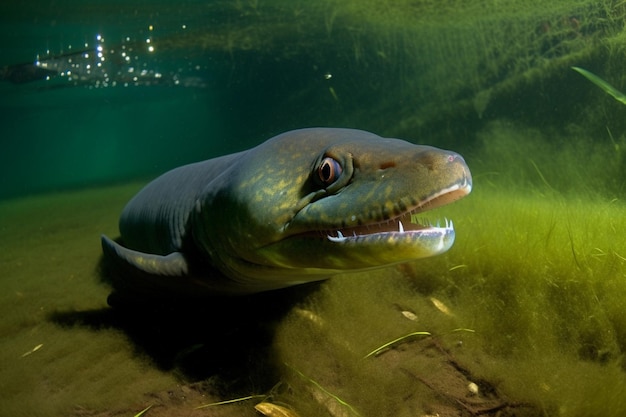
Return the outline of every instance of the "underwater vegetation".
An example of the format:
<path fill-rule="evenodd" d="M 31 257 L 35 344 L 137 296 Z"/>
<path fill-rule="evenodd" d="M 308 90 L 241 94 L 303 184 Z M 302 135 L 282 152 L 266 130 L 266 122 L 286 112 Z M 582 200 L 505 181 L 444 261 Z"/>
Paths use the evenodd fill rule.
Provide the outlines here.
<path fill-rule="evenodd" d="M 604 80 L 596 75 L 582 68 L 576 67 L 571 68 L 576 71 L 582 75 L 596 85 L 601 89 L 614 98 L 619 102 L 626 105 L 626 96 Z"/>
<path fill-rule="evenodd" d="M 363 415 L 412 415 L 411 410 L 427 414 L 437 410 L 437 398 L 442 392 L 427 385 L 445 381 L 454 386 L 441 364 L 425 362 L 423 339 L 429 339 L 446 347 L 457 363 L 463 363 L 469 380 L 491 393 L 495 392 L 513 415 L 622 415 L 626 403 L 621 394 L 626 387 L 623 356 L 626 326 L 622 297 L 626 270 L 625 245 L 614 243 L 624 225 L 622 203 L 556 202 L 502 194 L 494 192 L 474 208 L 469 201 L 462 210 L 472 220 L 457 227 L 466 231 L 466 240 L 448 256 L 413 265 L 408 271 L 387 272 L 374 278 L 352 277 L 332 281 L 306 307 L 305 314 L 296 309 L 280 328 L 278 346 L 283 360 L 353 406 Z M 311 384 L 286 370 L 285 374 L 295 393 L 290 403 L 306 408 L 303 415 L 321 415 L 326 405 L 311 394 Z M 375 357 L 365 357 L 369 352 L 386 342 L 418 330 L 432 335 L 409 340 Z M 583 222 L 606 225 L 593 233 L 577 225 Z M 403 371 L 414 371 L 424 382 L 416 382 Z M 478 216 L 499 232 L 486 232 Z M 416 320 L 409 320 L 401 313 L 412 312 Z M 471 402 L 470 392 L 459 398 Z M 493 211 L 485 209 L 484 202 L 490 202 Z M 601 211 L 600 215 L 589 215 L 589 211 Z"/>

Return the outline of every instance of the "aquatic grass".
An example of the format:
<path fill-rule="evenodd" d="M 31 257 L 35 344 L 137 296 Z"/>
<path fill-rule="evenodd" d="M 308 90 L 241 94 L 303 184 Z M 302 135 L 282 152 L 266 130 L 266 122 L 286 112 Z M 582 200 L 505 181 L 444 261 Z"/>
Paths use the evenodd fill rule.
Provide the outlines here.
<path fill-rule="evenodd" d="M 380 346 L 370 352 L 364 356 L 364 359 L 372 356 L 376 356 L 384 350 L 390 347 L 409 340 L 414 338 L 417 336 L 430 336 L 431 334 L 430 332 L 422 331 L 415 331 L 395 339 Z"/>
<path fill-rule="evenodd" d="M 398 334 L 415 333 L 415 325 L 427 326 L 430 333 L 444 333 L 450 329 L 463 327 L 453 319 L 437 310 L 428 298 L 417 296 L 400 270 L 391 268 L 364 274 L 348 274 L 324 284 L 318 293 L 303 306 L 310 314 L 295 311 L 281 324 L 276 337 L 276 356 L 305 375 L 315 375 L 314 380 L 334 395 L 348 403 L 363 415 L 401 415 L 405 410 L 403 403 L 397 399 L 409 394 L 418 403 L 432 399 L 432 393 L 425 387 L 416 387 L 413 381 L 393 368 L 386 367 L 387 355 L 381 356 L 382 360 L 362 360 L 366 352 L 365 347 L 376 345 L 385 340 L 393 340 L 399 343 L 412 337 L 398 338 Z M 290 397 L 281 400 L 298 406 L 303 415 L 319 415 L 325 411 L 319 399 L 312 400 L 310 390 L 302 382 L 302 378 L 292 378 L 288 373 L 283 376 L 287 384 L 292 388 Z M 405 366 L 429 367 L 418 355 L 411 355 L 411 361 Z M 404 310 L 414 312 L 417 319 L 412 320 L 403 315 Z M 417 406 L 418 413 L 427 411 Z"/>
<path fill-rule="evenodd" d="M 623 149 L 626 149 L 626 136 L 615 137 L 609 132 L 590 138 L 586 132 L 571 128 L 571 132 L 561 132 L 550 130 L 540 130 L 533 127 L 520 126 L 513 122 L 496 121 L 488 124 L 485 129 L 478 134 L 478 142 L 473 150 L 466 157 L 475 176 L 477 186 L 488 186 L 495 191 L 507 189 L 513 193 L 522 192 L 547 197 L 565 196 L 575 194 L 591 198 L 601 197 L 610 198 L 621 195 L 626 187 Z"/>
<path fill-rule="evenodd" d="M 587 79 L 597 86 L 606 93 L 613 97 L 616 100 L 621 103 L 626 105 L 626 95 L 601 78 L 591 72 L 579 67 L 574 67 L 571 68 L 582 75 Z"/>
<path fill-rule="evenodd" d="M 477 192 L 478 198 L 468 201 L 463 208 L 451 208 L 451 217 L 466 216 L 466 220 L 454 220 L 460 237 L 452 251 L 444 257 L 415 265 L 415 280 L 428 279 L 431 270 L 445 270 L 445 265 L 453 259 L 468 266 L 438 278 L 441 291 L 454 301 L 457 316 L 470 320 L 477 337 L 459 355 L 465 358 L 490 356 L 479 370 L 487 380 L 500 379 L 508 394 L 543 403 L 550 409 L 566 404 L 572 415 L 587 415 L 580 410 L 588 409 L 584 403 L 592 391 L 614 405 L 619 391 L 626 388 L 626 381 L 618 372 L 626 345 L 626 317 L 621 294 L 626 293 L 626 243 L 623 238 L 626 223 L 624 202 L 590 195 L 555 196 L 549 197 L 529 194 L 525 196 L 491 188 Z M 606 380 L 604 393 L 596 389 L 606 371 L 611 376 Z M 620 412 L 610 410 L 614 416 L 624 411 L 623 402 L 618 401 Z M 582 362 L 585 366 L 578 375 L 575 370 Z"/>
<path fill-rule="evenodd" d="M 360 417 L 361 415 L 352 405 L 331 392 L 325 388 L 318 382 L 307 376 L 303 373 L 289 364 L 285 363 L 286 366 L 304 380 L 311 384 L 316 388 L 331 398 L 339 404 L 344 407 L 352 413 L 350 414 Z"/>
<path fill-rule="evenodd" d="M 147 413 L 152 407 L 152 405 L 149 405 L 149 406 L 142 410 L 133 417 L 140 417 Z"/>
<path fill-rule="evenodd" d="M 215 402 L 194 407 L 194 409 L 202 409 L 217 406 L 232 404 L 238 403 L 255 399 L 266 399 L 268 395 L 259 394 L 261 395 L 252 395 L 226 400 Z"/>
<path fill-rule="evenodd" d="M 390 270 L 341 277 L 325 283 L 320 295 L 309 306 L 324 322 L 323 326 L 312 325 L 300 316 L 282 324 L 277 341 L 281 355 L 305 373 L 318 372 L 316 380 L 326 387 L 341 387 L 334 393 L 370 415 L 388 407 L 393 410 L 392 400 L 407 394 L 400 378 L 381 361 L 363 361 L 362 347 L 374 340 L 386 340 L 382 335 L 409 329 L 407 336 L 414 332 L 415 322 L 402 317 L 400 310 L 408 307 L 417 317 L 417 322 L 453 350 L 456 359 L 469 366 L 475 377 L 498 382 L 498 388 L 513 400 L 543 405 L 548 415 L 565 406 L 572 415 L 583 415 L 591 409 L 585 402 L 591 393 L 596 396 L 592 401 L 597 408 L 604 401 L 618 407 L 606 414 L 617 416 L 626 410 L 626 402 L 617 399 L 626 388 L 626 379 L 620 370 L 622 353 L 626 348 L 626 314 L 623 310 L 623 295 L 626 291 L 626 247 L 621 231 L 626 230 L 623 202 L 597 198 L 525 195 L 491 189 L 477 189 L 474 198 L 444 210 L 454 219 L 458 235 L 456 244 L 447 255 L 413 263 L 410 269 Z M 450 317 L 437 310 L 430 301 L 433 296 L 445 303 L 455 317 Z M 402 367 L 418 366 L 419 356 L 416 349 L 413 364 L 403 363 Z M 297 396 L 297 404 L 309 402 L 305 396 Z M 386 402 L 382 393 L 392 391 L 393 395 Z M 389 347 L 404 338 L 391 337 Z M 381 403 L 375 404 L 368 398 L 378 398 Z M 337 381 L 353 381 L 343 385 Z"/>

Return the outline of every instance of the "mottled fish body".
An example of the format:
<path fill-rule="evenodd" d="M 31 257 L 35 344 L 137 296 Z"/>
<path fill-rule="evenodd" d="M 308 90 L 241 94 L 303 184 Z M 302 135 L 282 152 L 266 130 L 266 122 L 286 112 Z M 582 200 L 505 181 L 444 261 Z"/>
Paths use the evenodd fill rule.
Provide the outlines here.
<path fill-rule="evenodd" d="M 453 152 L 382 137 L 361 130 L 330 128 L 310 128 L 283 133 L 249 150 L 180 167 L 164 174 L 150 183 L 129 202 L 121 214 L 119 243 L 102 236 L 105 260 L 112 268 L 114 286 L 150 291 L 170 291 L 199 295 L 255 293 L 328 278 L 339 273 L 377 268 L 439 254 L 451 248 L 455 235 L 452 221 L 445 220 L 438 224 L 416 224 L 416 214 L 450 203 L 468 194 L 472 186 L 471 174 L 462 157 Z"/>

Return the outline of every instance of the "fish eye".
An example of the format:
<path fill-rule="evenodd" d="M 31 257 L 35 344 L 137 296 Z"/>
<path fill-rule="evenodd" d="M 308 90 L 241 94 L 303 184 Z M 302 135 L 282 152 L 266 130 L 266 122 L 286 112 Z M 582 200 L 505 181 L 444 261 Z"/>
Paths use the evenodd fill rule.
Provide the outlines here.
<path fill-rule="evenodd" d="M 322 184 L 326 186 L 330 185 L 336 181 L 342 173 L 343 169 L 340 163 L 336 160 L 331 157 L 325 157 L 321 162 L 317 170 L 318 177 Z"/>

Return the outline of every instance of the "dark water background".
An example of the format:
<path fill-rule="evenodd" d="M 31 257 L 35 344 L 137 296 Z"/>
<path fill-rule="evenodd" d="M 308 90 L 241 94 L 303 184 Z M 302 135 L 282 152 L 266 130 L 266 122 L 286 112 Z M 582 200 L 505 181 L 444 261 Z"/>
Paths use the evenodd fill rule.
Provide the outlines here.
<path fill-rule="evenodd" d="M 119 58 L 120 45 L 135 45 L 136 62 L 122 67 L 120 74 L 110 76 L 118 85 L 105 85 L 101 74 L 93 74 L 80 81 L 68 81 L 66 75 L 22 84 L 3 82 L 0 86 L 1 125 L 0 129 L 3 151 L 0 155 L 0 198 L 148 177 L 182 164 L 246 148 L 294 125 L 289 115 L 277 114 L 272 110 L 272 100 L 294 85 L 284 75 L 292 70 L 301 73 L 305 63 L 278 65 L 269 68 L 262 61 L 256 68 L 249 65 L 255 61 L 254 56 L 234 58 L 225 54 L 223 48 L 207 49 L 187 32 L 207 32 L 219 17 L 207 2 L 108 2 L 104 4 L 65 1 L 32 3 L 26 6 L 4 4 L 0 38 L 2 53 L 0 65 L 31 64 L 39 57 L 57 62 L 79 61 L 82 54 L 71 55 L 74 50 L 91 50 L 100 43 L 112 59 Z M 162 80 L 144 81 L 125 87 L 121 80 L 132 65 L 138 73 L 143 69 L 164 74 Z M 240 10 L 224 5 L 225 18 L 239 19 Z M 148 52 L 145 41 L 151 37 L 156 48 L 154 53 Z M 309 83 L 316 80 L 312 74 L 301 75 Z M 103 64 L 113 72 L 117 67 L 108 61 Z M 172 73 L 182 80 L 178 86 L 174 84 Z M 164 48 L 159 45 L 159 39 L 166 39 Z M 96 42 L 99 34 L 105 42 Z"/>
<path fill-rule="evenodd" d="M 83 187 L 155 174 L 190 161 L 237 148 L 224 129 L 228 110 L 219 104 L 220 93 L 215 92 L 219 80 L 209 58 L 200 54 L 184 61 L 175 59 L 166 52 L 163 56 L 149 57 L 147 51 L 138 51 L 140 58 L 151 70 L 170 71 L 193 64 L 198 65 L 197 76 L 203 80 L 202 87 L 143 86 L 95 88 L 95 79 L 85 81 L 78 86 L 64 80 L 40 81 L 16 85 L 3 82 L 0 103 L 2 122 L 0 135 L 2 139 L 0 194 L 2 198 L 73 187 Z M 93 49 L 98 33 L 105 37 L 106 47 L 119 47 L 127 36 L 144 39 L 150 23 L 161 27 L 161 34 L 180 30 L 182 20 L 191 26 L 200 24 L 201 20 L 188 13 L 184 17 L 177 13 L 178 7 L 167 7 L 149 2 L 130 5 L 123 2 L 107 2 L 106 6 L 76 2 L 41 2 L 23 6 L 3 6 L 1 31 L 2 65 L 34 62 L 38 54 L 45 55 L 47 50 L 54 54 L 70 51 L 69 47 L 80 48 L 88 42 Z"/>

